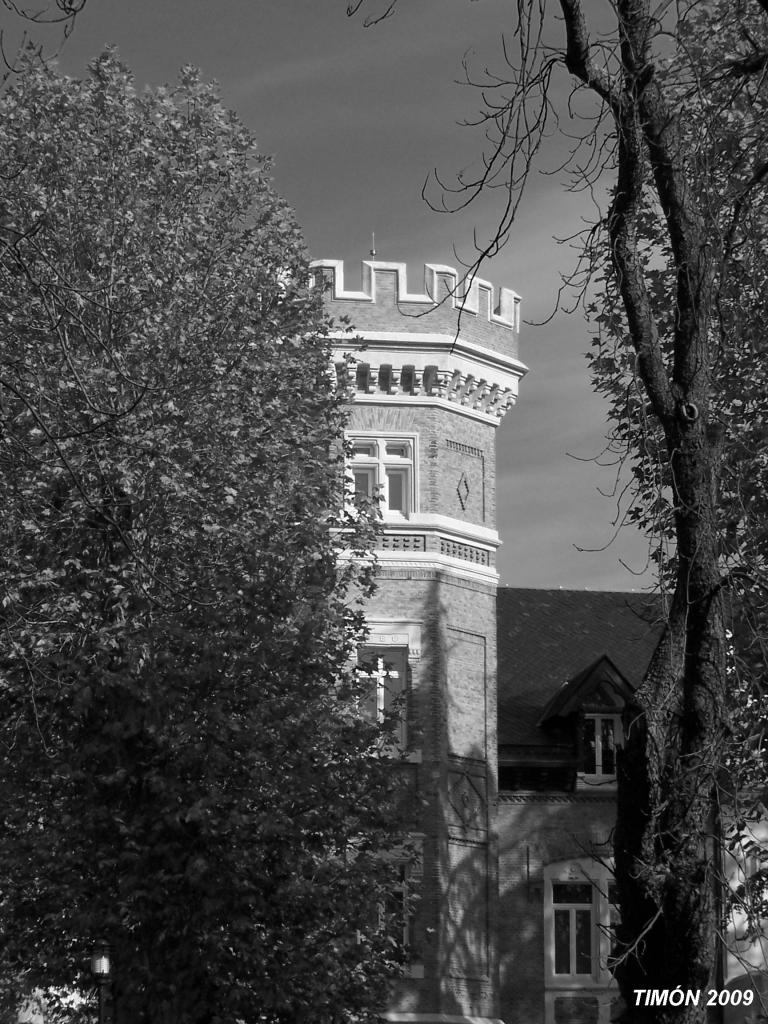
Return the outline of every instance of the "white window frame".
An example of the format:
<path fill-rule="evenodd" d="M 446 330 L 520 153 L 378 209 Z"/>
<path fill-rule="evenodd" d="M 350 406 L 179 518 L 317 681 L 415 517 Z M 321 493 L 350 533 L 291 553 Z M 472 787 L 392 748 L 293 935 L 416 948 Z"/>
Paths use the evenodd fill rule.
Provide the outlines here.
<path fill-rule="evenodd" d="M 593 887 L 591 881 L 583 880 L 577 881 L 567 881 L 553 880 L 549 882 L 552 904 L 553 934 L 553 971 L 555 977 L 576 980 L 593 977 L 595 950 L 594 923 L 595 913 Z M 557 971 L 557 947 L 558 917 L 563 915 L 567 916 L 567 933 L 568 943 L 567 958 L 569 971 Z M 579 917 L 586 917 L 589 970 L 580 972 L 577 968 L 579 954 L 577 943 Z M 564 887 L 571 887 L 586 891 L 588 897 L 584 900 L 555 900 L 555 889 Z"/>
<path fill-rule="evenodd" d="M 609 899 L 609 889 L 613 882 L 613 877 L 610 867 L 589 858 L 554 863 L 544 868 L 544 918 L 545 988 L 564 990 L 605 988 L 613 979 L 608 969 L 608 962 L 611 952 L 611 938 L 612 914 Z M 591 955 L 591 970 L 587 973 L 555 974 L 555 910 L 560 909 L 572 909 L 570 904 L 554 904 L 553 899 L 553 885 L 558 883 L 590 884 L 592 891 L 590 933 Z"/>
<path fill-rule="evenodd" d="M 617 713 L 586 713 L 583 721 L 593 721 L 595 728 L 595 772 L 580 771 L 577 775 L 577 789 L 595 785 L 615 787 L 617 780 L 616 770 L 607 773 L 603 771 L 602 725 L 603 721 L 609 721 L 613 724 L 614 746 L 614 752 L 623 745 L 624 740 L 621 715 Z"/>
<path fill-rule="evenodd" d="M 348 467 L 348 476 L 351 489 L 354 494 L 354 471 L 368 472 L 371 476 L 374 493 L 380 498 L 380 510 L 384 521 L 405 521 L 418 511 L 417 466 L 418 458 L 417 435 L 405 433 L 355 431 L 348 434 L 347 439 L 353 447 L 356 443 L 372 445 L 373 454 L 356 456 L 353 450 Z M 403 473 L 405 477 L 404 494 L 404 510 L 389 508 L 389 475 L 390 471 Z M 409 454 L 403 457 L 387 453 L 386 447 L 399 442 L 408 446 Z"/>
<path fill-rule="evenodd" d="M 394 736 L 394 749 L 386 752 L 393 754 L 403 754 L 407 748 L 408 738 L 407 724 L 409 697 L 409 681 L 408 648 L 404 646 L 383 646 L 367 642 L 357 650 L 357 661 L 360 674 L 368 678 L 376 678 L 376 695 L 375 705 L 377 722 L 382 723 L 386 711 L 385 678 L 399 680 L 397 699 L 402 699 L 402 705 L 399 724 Z M 377 661 L 376 670 L 372 673 L 362 672 L 361 657 L 364 664 L 368 652 L 373 653 Z M 385 672 L 383 667 L 388 657 L 397 665 L 394 671 Z"/>

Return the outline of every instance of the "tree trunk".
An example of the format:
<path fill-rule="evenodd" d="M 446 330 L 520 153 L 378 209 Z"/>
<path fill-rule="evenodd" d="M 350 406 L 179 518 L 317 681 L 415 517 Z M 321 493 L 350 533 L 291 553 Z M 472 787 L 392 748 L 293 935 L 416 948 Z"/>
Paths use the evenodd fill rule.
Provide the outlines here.
<path fill-rule="evenodd" d="M 714 522 L 715 483 L 719 461 L 719 439 L 698 422 L 679 419 L 676 427 L 667 431 L 676 488 L 678 563 L 677 583 L 666 630 L 633 704 L 625 711 L 626 744 L 619 763 L 618 819 L 615 835 L 615 869 L 622 914 L 616 975 L 626 1007 L 622 1021 L 630 1024 L 697 1024 L 707 1019 L 707 990 L 715 984 L 720 926 L 713 851 L 716 783 L 727 728 L 724 643 L 725 637 Z M 680 1006 L 669 1006 L 669 992 L 694 993 Z"/>

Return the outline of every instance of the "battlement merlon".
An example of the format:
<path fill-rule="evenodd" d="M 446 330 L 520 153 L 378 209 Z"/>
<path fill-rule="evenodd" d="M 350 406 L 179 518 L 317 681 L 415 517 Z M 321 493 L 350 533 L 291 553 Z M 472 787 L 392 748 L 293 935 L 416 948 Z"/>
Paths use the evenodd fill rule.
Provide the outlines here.
<path fill-rule="evenodd" d="M 361 261 L 362 291 L 347 291 L 344 287 L 344 260 L 314 260 L 311 265 L 314 270 L 320 270 L 331 285 L 332 299 L 377 302 L 377 276 L 383 273 L 395 275 L 397 300 L 402 303 L 416 303 L 431 306 L 442 300 L 454 308 L 461 309 L 475 315 L 483 315 L 490 321 L 519 333 L 519 314 L 520 296 L 510 288 L 500 287 L 498 304 L 493 307 L 494 286 L 489 282 L 476 276 L 466 279 L 453 267 L 436 264 L 424 264 L 424 293 L 408 293 L 407 266 L 403 262 Z"/>
<path fill-rule="evenodd" d="M 408 293 L 406 264 L 393 262 L 362 261 L 362 291 L 344 289 L 344 261 L 318 260 L 311 263 L 317 285 L 323 284 L 325 308 L 332 317 L 348 317 L 354 330 L 332 330 L 335 368 L 347 374 L 347 385 L 353 384 L 354 401 L 385 403 L 449 404 L 472 417 L 496 423 L 516 400 L 519 381 L 528 369 L 517 357 L 520 298 L 510 289 L 501 289 L 499 306 L 493 310 L 493 286 L 476 278 L 461 292 L 461 277 L 453 267 L 426 264 L 424 293 Z M 341 362 L 346 354 L 352 354 L 359 366 L 351 381 Z"/>
<path fill-rule="evenodd" d="M 392 330 L 392 315 L 403 321 L 414 321 L 409 328 L 406 323 L 398 326 L 401 330 L 434 331 L 439 329 L 437 321 L 450 321 L 455 334 L 458 327 L 462 334 L 468 332 L 472 341 L 482 344 L 479 334 L 484 336 L 489 347 L 516 355 L 520 321 L 520 296 L 509 288 L 499 288 L 498 303 L 494 305 L 495 288 L 491 283 L 475 276 L 467 280 L 453 267 L 426 263 L 424 270 L 424 292 L 408 292 L 407 268 L 405 263 L 364 260 L 361 265 L 362 291 L 345 290 L 344 261 L 326 259 L 313 261 L 311 265 L 317 281 L 318 274 L 322 277 L 329 303 L 360 306 L 360 314 L 352 320 L 360 331 L 370 328 L 364 310 L 373 315 L 373 307 L 387 308 L 387 322 Z M 381 326 L 381 317 L 375 317 L 370 327 Z M 418 322 L 430 313 L 428 327 Z"/>

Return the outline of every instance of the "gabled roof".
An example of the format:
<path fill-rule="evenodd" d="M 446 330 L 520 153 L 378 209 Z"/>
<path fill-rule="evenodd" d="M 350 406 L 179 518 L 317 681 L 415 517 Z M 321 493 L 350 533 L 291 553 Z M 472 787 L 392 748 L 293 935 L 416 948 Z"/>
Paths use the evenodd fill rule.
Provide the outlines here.
<path fill-rule="evenodd" d="M 626 700 L 631 696 L 633 688 L 607 655 L 603 655 L 563 684 L 546 705 L 537 725 L 542 726 L 554 718 L 564 718 L 581 708 L 589 706 L 604 708 L 609 707 L 621 708 Z"/>
<path fill-rule="evenodd" d="M 558 733 L 557 728 L 542 728 L 539 723 L 546 709 L 569 680 L 575 687 L 579 678 L 605 656 L 628 686 L 634 688 L 639 684 L 661 632 L 662 622 L 659 598 L 633 593 L 499 588 L 497 605 L 499 674 L 498 679 L 498 736 L 500 746 L 519 748 L 518 753 L 542 754 L 542 747 L 572 747 L 572 738 Z"/>

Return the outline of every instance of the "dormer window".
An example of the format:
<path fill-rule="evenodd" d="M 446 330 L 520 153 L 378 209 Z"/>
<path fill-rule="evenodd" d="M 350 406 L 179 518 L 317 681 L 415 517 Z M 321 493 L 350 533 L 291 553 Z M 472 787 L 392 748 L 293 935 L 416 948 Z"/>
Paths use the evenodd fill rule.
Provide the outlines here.
<path fill-rule="evenodd" d="M 616 783 L 616 749 L 624 743 L 620 715 L 585 714 L 583 724 L 583 765 L 581 776 L 585 783 L 596 784 Z"/>
<path fill-rule="evenodd" d="M 379 500 L 382 514 L 385 519 L 407 518 L 415 509 L 414 464 L 415 438 L 358 436 L 352 438 L 351 474 L 355 494 L 363 498 Z"/>

